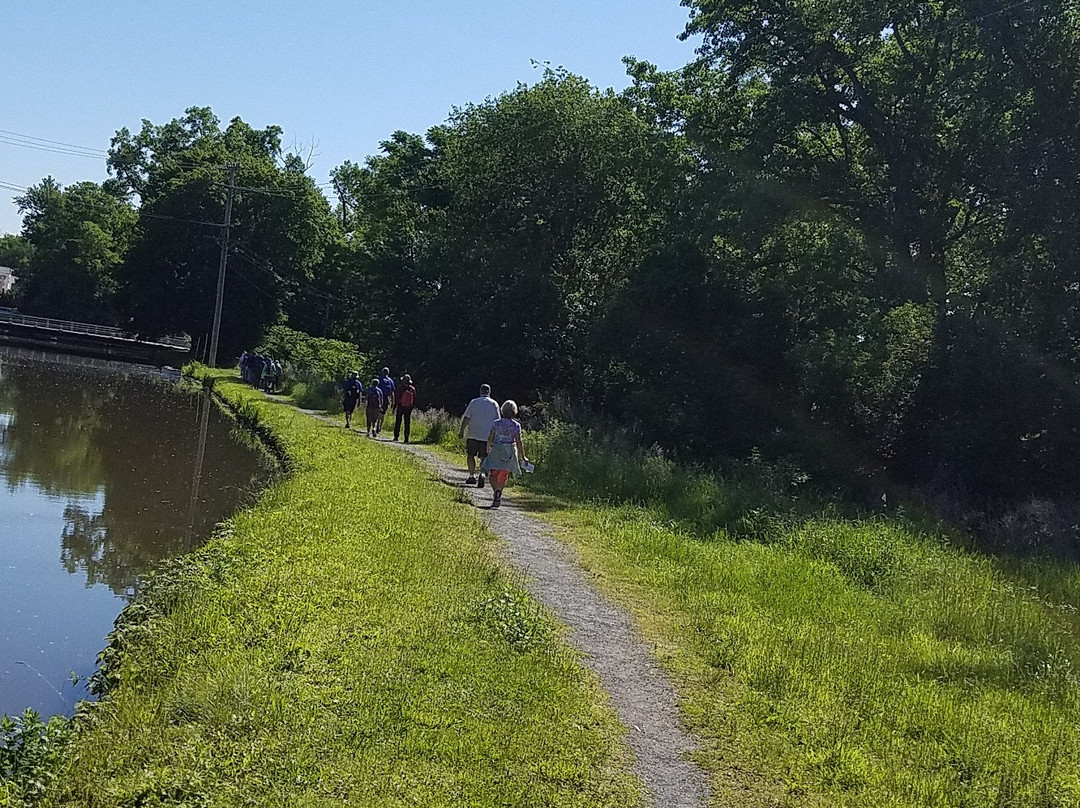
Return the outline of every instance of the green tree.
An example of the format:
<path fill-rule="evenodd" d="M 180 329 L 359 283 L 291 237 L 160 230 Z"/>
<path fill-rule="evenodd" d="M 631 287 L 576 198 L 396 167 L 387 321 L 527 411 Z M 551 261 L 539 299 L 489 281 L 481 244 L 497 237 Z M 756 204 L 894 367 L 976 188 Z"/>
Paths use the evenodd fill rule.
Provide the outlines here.
<path fill-rule="evenodd" d="M 33 246 L 24 236 L 12 234 L 0 235 L 0 266 L 4 266 L 19 270 L 24 270 L 29 266 L 33 253 Z"/>
<path fill-rule="evenodd" d="M 688 129 L 709 133 L 723 160 L 734 151 L 801 196 L 828 204 L 885 239 L 905 276 L 904 295 L 914 301 L 931 299 L 942 313 L 950 290 L 948 251 L 964 234 L 984 220 L 1002 215 L 1002 201 L 990 194 L 998 166 L 1023 124 L 1033 81 L 1016 75 L 1002 31 L 1012 31 L 1016 19 L 1028 13 L 1023 4 L 999 5 L 963 2 L 841 3 L 816 0 L 794 3 L 735 0 L 693 0 L 689 32 L 704 35 L 700 63 L 721 75 L 724 92 L 738 97 L 747 114 L 717 120 L 729 106 L 710 106 L 707 91 L 689 112 Z M 1041 29 L 1066 29 L 1071 14 L 1060 8 L 1057 23 L 1045 18 Z"/>
<path fill-rule="evenodd" d="M 114 324 L 118 319 L 116 299 L 118 269 L 127 254 L 134 232 L 136 216 L 123 191 L 114 181 L 98 184 L 89 182 L 77 183 L 65 189 L 50 177 L 33 186 L 15 201 L 23 215 L 23 238 L 34 248 L 16 287 L 16 297 L 19 307 L 28 313 L 60 318 Z"/>
<path fill-rule="evenodd" d="M 221 356 L 234 355 L 258 342 L 265 328 L 284 317 L 291 299 L 308 294 L 322 265 L 325 249 L 335 230 L 330 207 L 296 155 L 286 154 L 281 147 L 281 129 L 273 125 L 259 131 L 235 117 L 223 130 L 210 108 L 189 108 L 183 117 L 159 126 L 145 120 L 137 135 L 124 128 L 114 136 L 108 165 L 123 187 L 139 198 L 139 234 L 122 271 L 123 293 L 136 329 L 147 334 L 187 333 L 204 346 L 211 329 L 219 261 L 221 228 L 230 166 L 235 166 L 235 195 L 228 281 L 226 287 L 221 336 Z"/>

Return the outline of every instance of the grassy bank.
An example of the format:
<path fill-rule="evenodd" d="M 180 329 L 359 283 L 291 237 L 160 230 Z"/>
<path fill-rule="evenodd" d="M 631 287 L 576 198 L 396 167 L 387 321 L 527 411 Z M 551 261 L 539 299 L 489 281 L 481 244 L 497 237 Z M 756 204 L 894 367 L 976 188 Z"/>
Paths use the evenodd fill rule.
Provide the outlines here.
<path fill-rule="evenodd" d="M 519 497 L 533 496 L 538 514 L 551 521 L 608 593 L 631 609 L 677 681 L 685 717 L 705 744 L 699 760 L 712 773 L 719 804 L 742 806 L 787 805 L 1020 807 L 1080 806 L 1080 567 L 1059 562 L 997 558 L 968 553 L 942 532 L 900 516 L 838 517 L 839 508 L 798 499 L 799 479 L 783 480 L 783 470 L 748 467 L 725 479 L 678 467 L 659 457 L 598 440 L 584 431 L 559 426 L 543 434 L 526 436 L 526 449 L 538 465 Z M 441 451 L 458 451 L 453 423 L 434 424 Z"/>
<path fill-rule="evenodd" d="M 552 625 L 495 560 L 493 540 L 476 516 L 412 459 L 307 417 L 231 381 L 217 387 L 241 412 L 270 429 L 290 461 L 290 472 L 248 510 L 236 515 L 207 547 L 158 576 L 122 618 L 100 676 L 110 695 L 91 712 L 43 805 L 296 805 L 623 806 L 637 799 L 618 728 L 594 682 L 563 649 Z"/>

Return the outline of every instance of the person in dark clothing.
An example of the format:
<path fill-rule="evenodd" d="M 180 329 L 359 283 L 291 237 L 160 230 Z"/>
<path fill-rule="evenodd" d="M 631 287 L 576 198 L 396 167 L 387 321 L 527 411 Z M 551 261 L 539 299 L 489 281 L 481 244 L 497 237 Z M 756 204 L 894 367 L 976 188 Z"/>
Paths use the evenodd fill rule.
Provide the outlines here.
<path fill-rule="evenodd" d="M 351 428 L 351 421 L 352 415 L 364 391 L 363 385 L 359 380 L 357 371 L 351 371 L 348 377 L 342 384 L 343 395 L 342 402 L 346 423 L 346 429 Z"/>
<path fill-rule="evenodd" d="M 379 381 L 377 378 L 372 380 L 365 393 L 366 411 L 367 433 L 369 437 L 375 437 L 377 434 L 377 427 L 382 417 L 384 397 L 379 385 Z"/>
<path fill-rule="evenodd" d="M 404 422 L 404 443 L 409 443 L 411 423 L 411 414 L 416 402 L 416 389 L 411 380 L 411 376 L 407 374 L 401 379 L 401 385 L 396 388 L 396 399 L 394 437 L 394 441 L 398 441 L 402 426 Z"/>
<path fill-rule="evenodd" d="M 382 413 L 376 426 L 376 436 L 381 432 L 383 425 L 383 419 L 388 408 L 393 409 L 395 405 L 395 384 L 390 374 L 389 368 L 384 367 L 380 376 L 377 380 L 380 389 L 383 395 L 382 408 Z"/>
<path fill-rule="evenodd" d="M 249 383 L 256 388 L 260 388 L 265 363 L 265 359 L 262 355 L 256 354 L 251 364 L 251 378 Z"/>

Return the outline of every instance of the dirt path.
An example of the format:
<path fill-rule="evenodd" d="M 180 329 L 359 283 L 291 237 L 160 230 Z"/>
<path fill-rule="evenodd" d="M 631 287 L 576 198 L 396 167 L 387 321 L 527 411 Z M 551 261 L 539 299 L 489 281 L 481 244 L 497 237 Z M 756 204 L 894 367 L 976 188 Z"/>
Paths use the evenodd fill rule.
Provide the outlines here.
<path fill-rule="evenodd" d="M 620 721 L 627 729 L 627 740 L 635 759 L 633 769 L 650 794 L 645 804 L 661 808 L 704 808 L 710 801 L 706 774 L 686 757 L 696 746 L 680 725 L 674 689 L 633 626 L 629 614 L 607 601 L 593 586 L 569 549 L 553 536 L 548 525 L 529 514 L 508 495 L 500 509 L 490 509 L 491 490 L 464 486 L 467 473 L 417 445 L 402 445 L 383 439 L 379 440 L 419 457 L 447 484 L 460 488 L 478 507 L 493 533 L 505 542 L 506 559 L 526 574 L 526 585 L 533 596 L 569 628 L 568 642 L 584 654 L 584 664 L 596 672 Z M 308 414 L 340 426 L 340 422 L 323 414 L 305 410 Z"/>

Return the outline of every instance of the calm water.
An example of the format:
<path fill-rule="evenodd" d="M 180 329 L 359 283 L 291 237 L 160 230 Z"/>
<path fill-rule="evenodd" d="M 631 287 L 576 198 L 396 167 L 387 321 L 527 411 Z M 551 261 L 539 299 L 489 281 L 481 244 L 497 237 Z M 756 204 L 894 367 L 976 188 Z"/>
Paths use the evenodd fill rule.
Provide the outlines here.
<path fill-rule="evenodd" d="M 140 578 L 158 562 L 182 553 L 204 540 L 214 527 L 264 485 L 271 471 L 261 453 L 242 442 L 231 422 L 201 396 L 182 393 L 165 382 L 88 365 L 85 360 L 43 361 L 26 352 L 0 348 L 0 713 L 17 714 L 30 707 L 45 715 L 72 712 L 76 701 L 88 697 L 81 680 L 90 675 L 115 618 L 137 587 Z M 81 682 L 72 684 L 72 671 Z"/>

